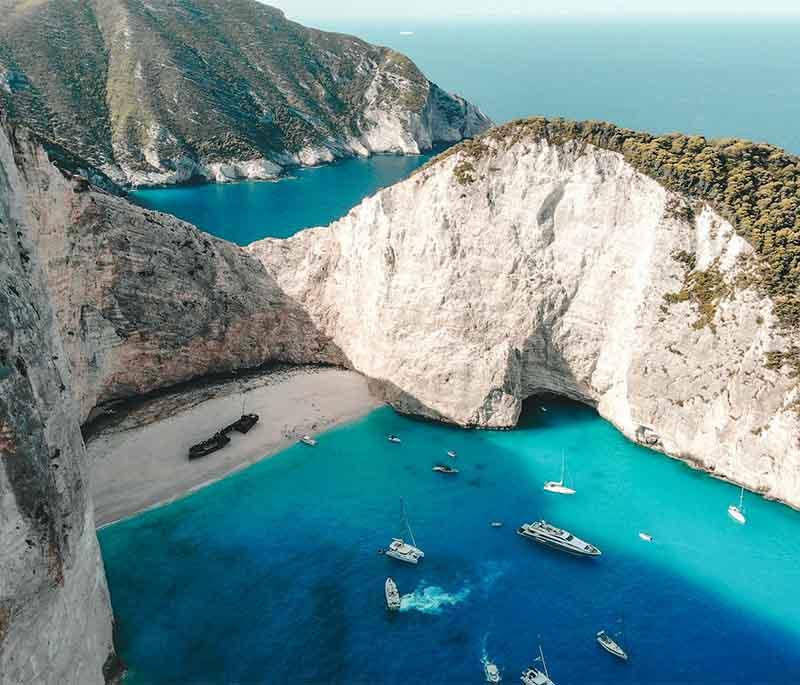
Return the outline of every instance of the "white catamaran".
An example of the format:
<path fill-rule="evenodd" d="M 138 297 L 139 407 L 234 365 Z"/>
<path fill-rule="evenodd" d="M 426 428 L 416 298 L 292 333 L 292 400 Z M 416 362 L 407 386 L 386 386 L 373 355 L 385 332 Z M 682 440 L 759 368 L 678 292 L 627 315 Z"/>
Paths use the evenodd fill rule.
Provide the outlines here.
<path fill-rule="evenodd" d="M 521 678 L 522 685 L 555 685 L 555 683 L 550 679 L 543 653 L 541 646 L 539 644 L 539 656 L 534 661 L 542 663 L 543 672 L 532 666 L 523 671 Z"/>
<path fill-rule="evenodd" d="M 400 561 L 411 564 L 418 564 L 419 560 L 424 558 L 424 552 L 416 546 L 416 542 L 407 519 L 404 502 L 401 497 L 401 516 L 404 528 L 411 540 L 411 544 L 407 543 L 401 538 L 393 538 L 391 543 L 387 549 L 382 551 L 384 554 Z"/>
<path fill-rule="evenodd" d="M 562 460 L 561 479 L 558 481 L 547 481 L 542 488 L 546 491 L 553 493 L 567 495 L 573 495 L 577 491 L 564 485 L 565 479 L 566 457 L 565 453 L 562 451 Z"/>
<path fill-rule="evenodd" d="M 744 525 L 746 522 L 743 505 L 743 499 L 744 489 L 742 486 L 740 493 L 740 498 L 738 506 L 732 504 L 728 508 L 728 513 L 731 518 L 738 523 Z"/>

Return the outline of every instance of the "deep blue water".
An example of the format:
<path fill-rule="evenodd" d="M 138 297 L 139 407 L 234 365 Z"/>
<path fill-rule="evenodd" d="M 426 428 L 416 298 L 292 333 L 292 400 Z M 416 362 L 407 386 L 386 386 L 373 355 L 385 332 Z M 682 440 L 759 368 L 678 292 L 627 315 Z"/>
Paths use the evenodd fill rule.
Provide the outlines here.
<path fill-rule="evenodd" d="M 216 236 L 244 245 L 264 237 L 287 237 L 304 228 L 325 225 L 341 217 L 367 196 L 404 178 L 444 147 L 439 147 L 432 151 L 414 156 L 378 155 L 365 159 L 350 159 L 319 167 L 296 169 L 290 176 L 274 182 L 254 181 L 169 188 L 146 189 L 131 192 L 131 199 L 145 207 L 173 214 Z"/>
<path fill-rule="evenodd" d="M 119 645 L 136 683 L 481 683 L 483 647 L 505 670 L 505 681 L 515 682 L 542 642 L 553 679 L 558 683 L 800 683 L 800 514 L 749 494 L 745 500 L 749 524 L 741 528 L 726 516 L 727 505 L 737 499 L 737 489 L 630 443 L 587 407 L 549 400 L 545 414 L 537 401 L 528 406 L 520 428 L 510 432 L 475 432 L 409 419 L 383 408 L 355 423 L 323 434 L 316 449 L 299 445 L 178 502 L 99 531 L 119 630 Z M 576 559 L 540 547 L 514 534 L 515 525 L 544 517 L 597 544 L 604 551 L 600 560 Z M 427 553 L 419 567 L 409 567 L 375 553 L 399 531 L 399 499 L 405 497 L 417 542 Z M 572 499 L 542 492 L 542 481 L 558 476 L 562 449 L 568 454 L 569 473 L 578 492 Z M 598 629 L 619 630 L 632 659 L 625 665 L 601 650 L 593 639 Z M 404 611 L 392 616 L 384 608 L 383 581 L 393 575 L 404 597 Z M 446 478 L 430 470 L 449 448 L 458 450 L 460 475 Z M 389 431 L 402 436 L 402 446 L 386 442 Z M 651 532 L 654 543 L 640 541 L 638 531 Z M 503 529 L 490 528 L 493 519 L 505 522 Z"/>

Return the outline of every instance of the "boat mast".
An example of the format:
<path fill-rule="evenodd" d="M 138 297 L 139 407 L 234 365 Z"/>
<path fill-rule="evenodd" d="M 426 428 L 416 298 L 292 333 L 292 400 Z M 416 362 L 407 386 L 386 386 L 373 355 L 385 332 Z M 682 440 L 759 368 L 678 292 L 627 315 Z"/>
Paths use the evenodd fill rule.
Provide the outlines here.
<path fill-rule="evenodd" d="M 560 485 L 564 486 L 565 478 L 565 458 L 566 460 L 565 452 L 566 451 L 562 450 L 562 465 L 561 476 Z"/>
<path fill-rule="evenodd" d="M 406 513 L 404 501 L 401 496 L 401 516 L 407 530 L 411 539 L 412 543 L 416 548 L 416 542 L 409 524 L 408 519 Z"/>
<path fill-rule="evenodd" d="M 549 674 L 541 645 L 540 643 L 539 645 L 540 659 L 541 659 L 546 677 L 549 679 Z"/>
<path fill-rule="evenodd" d="M 740 497 L 739 510 L 742 511 L 743 507 L 743 497 L 744 489 L 742 485 L 740 493 Z"/>

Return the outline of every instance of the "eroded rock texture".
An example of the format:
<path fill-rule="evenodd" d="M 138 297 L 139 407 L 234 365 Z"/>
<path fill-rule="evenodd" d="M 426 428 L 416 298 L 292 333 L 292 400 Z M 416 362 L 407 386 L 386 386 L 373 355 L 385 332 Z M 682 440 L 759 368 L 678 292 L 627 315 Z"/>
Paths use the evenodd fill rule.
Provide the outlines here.
<path fill-rule="evenodd" d="M 0 121 L 0 684 L 9 685 L 24 683 L 100 683 L 113 671 L 112 620 L 106 581 L 95 534 L 92 505 L 88 495 L 86 455 L 80 431 L 78 406 L 70 391 L 71 377 L 68 355 L 63 345 L 37 245 L 37 237 L 29 222 L 24 188 L 28 180 L 15 158 L 27 141 L 19 141 Z"/>
<path fill-rule="evenodd" d="M 791 503 L 800 506 L 800 449 L 798 445 L 797 380 L 784 370 L 768 368 L 769 352 L 791 349 L 793 333 L 777 324 L 772 301 L 748 282 L 753 248 L 710 206 L 673 193 L 632 166 L 619 154 L 576 140 L 549 141 L 521 134 L 495 138 L 491 133 L 480 142 L 480 155 L 469 145 L 365 201 L 329 228 L 304 231 L 285 241 L 265 240 L 250 246 L 284 290 L 307 310 L 315 326 L 334 340 L 353 367 L 382 383 L 387 398 L 400 410 L 469 426 L 510 427 L 516 423 L 523 399 L 545 390 L 589 402 L 629 437 Z"/>

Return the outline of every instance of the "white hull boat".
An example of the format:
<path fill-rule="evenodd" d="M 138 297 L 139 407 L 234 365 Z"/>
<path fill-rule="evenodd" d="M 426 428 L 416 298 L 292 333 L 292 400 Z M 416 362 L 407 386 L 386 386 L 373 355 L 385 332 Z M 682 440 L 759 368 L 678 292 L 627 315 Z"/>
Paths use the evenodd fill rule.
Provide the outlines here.
<path fill-rule="evenodd" d="M 542 663 L 543 672 L 534 667 L 529 667 L 523 671 L 520 679 L 523 685 L 555 685 L 555 683 L 550 679 L 543 653 L 541 646 L 539 648 L 540 656 L 534 661 Z"/>
<path fill-rule="evenodd" d="M 451 458 L 452 459 L 456 459 L 457 457 L 457 453 L 453 450 L 451 450 L 447 452 L 447 456 Z"/>
<path fill-rule="evenodd" d="M 394 435 L 387 435 L 387 440 L 392 443 L 398 444 L 401 443 L 401 439 L 398 436 Z"/>
<path fill-rule="evenodd" d="M 493 683 L 497 683 L 501 682 L 502 678 L 499 669 L 496 664 L 488 660 L 484 661 L 484 668 L 485 678 L 486 682 Z"/>
<path fill-rule="evenodd" d="M 407 519 L 404 503 L 401 497 L 401 517 L 404 527 L 412 542 L 411 544 L 407 543 L 403 538 L 394 538 L 386 550 L 381 550 L 382 553 L 399 561 L 415 565 L 425 556 L 423 551 L 416 546 L 416 542 Z"/>
<path fill-rule="evenodd" d="M 624 649 L 605 632 L 602 630 L 597 633 L 597 642 L 602 648 L 619 659 L 626 661 L 628 660 L 628 656 Z"/>
<path fill-rule="evenodd" d="M 559 528 L 542 520 L 536 522 L 523 524 L 516 532 L 520 535 L 533 540 L 546 546 L 578 556 L 599 557 L 602 553 L 597 547 L 575 536 L 568 531 Z"/>
<path fill-rule="evenodd" d="M 317 445 L 317 441 L 311 437 L 307 435 L 306 435 L 301 438 L 300 442 L 309 446 L 313 447 Z"/>
<path fill-rule="evenodd" d="M 438 464 L 433 467 L 432 471 L 445 474 L 454 475 L 459 473 L 459 470 L 446 465 Z"/>
<path fill-rule="evenodd" d="M 395 581 L 390 577 L 385 580 L 385 595 L 387 608 L 392 611 L 396 611 L 400 609 L 401 604 L 400 595 Z"/>
<path fill-rule="evenodd" d="M 728 514 L 733 520 L 742 525 L 746 525 L 746 519 L 743 507 L 743 499 L 744 489 L 742 486 L 740 493 L 739 505 L 730 505 L 728 508 Z"/>
<path fill-rule="evenodd" d="M 643 532 L 639 532 L 639 537 L 644 541 L 648 542 L 652 542 L 653 539 L 651 535 L 647 533 Z"/>
<path fill-rule="evenodd" d="M 545 482 L 543 489 L 548 492 L 565 495 L 574 495 L 576 491 L 573 489 L 565 486 L 565 477 L 566 457 L 564 453 L 562 453 L 562 462 L 561 479 L 558 481 L 549 481 Z"/>

